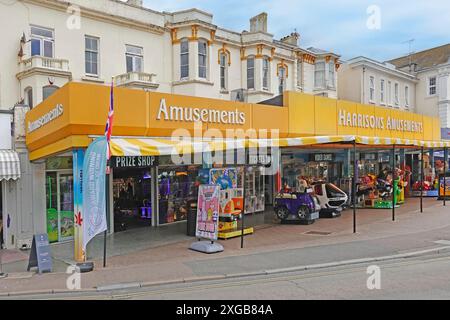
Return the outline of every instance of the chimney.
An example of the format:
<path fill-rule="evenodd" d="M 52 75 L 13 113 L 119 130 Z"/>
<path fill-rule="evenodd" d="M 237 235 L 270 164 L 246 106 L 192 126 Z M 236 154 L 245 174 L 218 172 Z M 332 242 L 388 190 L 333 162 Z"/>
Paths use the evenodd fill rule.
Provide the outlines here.
<path fill-rule="evenodd" d="M 296 32 L 295 32 L 285 37 L 281 38 L 281 42 L 286 43 L 292 45 L 298 46 L 299 44 L 300 35 Z"/>
<path fill-rule="evenodd" d="M 127 0 L 126 2 L 127 4 L 139 7 L 143 7 L 143 0 Z"/>
<path fill-rule="evenodd" d="M 250 19 L 250 32 L 262 32 L 267 33 L 267 17 L 268 17 L 267 13 L 264 12 Z"/>

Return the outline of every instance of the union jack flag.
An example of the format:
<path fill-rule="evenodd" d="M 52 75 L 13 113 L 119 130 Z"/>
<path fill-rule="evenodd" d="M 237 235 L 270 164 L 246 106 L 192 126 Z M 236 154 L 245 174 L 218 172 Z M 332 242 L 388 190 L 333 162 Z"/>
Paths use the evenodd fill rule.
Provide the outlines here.
<path fill-rule="evenodd" d="M 105 133 L 107 144 L 107 160 L 110 160 L 111 156 L 111 150 L 110 143 L 112 131 L 113 122 L 114 114 L 114 85 L 112 81 L 111 85 L 110 98 L 110 104 L 107 122 L 106 124 Z"/>

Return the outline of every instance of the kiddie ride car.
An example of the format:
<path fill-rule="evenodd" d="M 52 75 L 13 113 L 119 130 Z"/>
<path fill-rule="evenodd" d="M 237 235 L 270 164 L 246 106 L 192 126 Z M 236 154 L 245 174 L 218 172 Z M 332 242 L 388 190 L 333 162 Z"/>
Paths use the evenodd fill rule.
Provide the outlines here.
<path fill-rule="evenodd" d="M 311 224 L 315 222 L 315 220 L 319 219 L 319 214 L 320 206 L 316 197 L 307 192 L 306 193 L 296 192 L 282 192 L 275 197 L 275 204 L 274 209 L 277 216 L 281 221 L 283 223 L 288 223 Z"/>
<path fill-rule="evenodd" d="M 318 182 L 313 184 L 314 192 L 319 201 L 320 205 L 320 218 L 333 218 L 341 216 L 342 211 L 344 206 L 347 202 L 348 198 L 347 194 L 332 183 Z"/>

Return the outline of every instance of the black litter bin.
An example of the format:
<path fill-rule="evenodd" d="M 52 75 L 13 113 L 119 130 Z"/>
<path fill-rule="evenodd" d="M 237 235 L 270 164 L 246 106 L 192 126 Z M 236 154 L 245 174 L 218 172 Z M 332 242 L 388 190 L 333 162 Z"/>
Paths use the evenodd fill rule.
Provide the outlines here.
<path fill-rule="evenodd" d="M 192 202 L 189 203 L 189 208 L 187 218 L 187 235 L 190 236 L 195 237 L 196 235 L 196 229 L 197 209 L 197 202 L 192 201 Z"/>

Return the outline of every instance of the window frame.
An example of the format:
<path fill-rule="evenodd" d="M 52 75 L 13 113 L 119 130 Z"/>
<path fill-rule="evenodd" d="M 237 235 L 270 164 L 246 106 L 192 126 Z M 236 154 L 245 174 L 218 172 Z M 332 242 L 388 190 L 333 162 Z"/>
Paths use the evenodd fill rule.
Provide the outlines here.
<path fill-rule="evenodd" d="M 369 76 L 369 101 L 370 103 L 374 103 L 375 101 L 375 76 Z"/>
<path fill-rule="evenodd" d="M 49 58 L 54 58 L 55 54 L 55 33 L 54 29 L 39 26 L 35 25 L 30 25 L 30 55 L 31 57 L 35 56 L 39 56 Z M 45 36 L 46 35 L 33 34 L 33 28 L 38 29 L 49 32 L 51 33 L 51 37 Z M 33 41 L 39 41 L 39 54 L 33 54 L 33 44 L 32 46 Z M 52 52 L 50 56 L 45 55 L 45 44 L 47 43 L 51 43 Z"/>
<path fill-rule="evenodd" d="M 314 75 L 314 87 L 316 88 L 325 89 L 326 85 L 326 62 L 323 60 L 319 61 L 318 60 L 315 64 Z M 320 85 L 319 84 L 317 80 L 318 80 L 318 74 L 322 74 L 322 81 Z M 323 70 L 318 70 L 318 67 L 319 65 L 323 66 Z"/>
<path fill-rule="evenodd" d="M 380 104 L 382 105 L 386 105 L 386 80 L 384 79 L 380 79 Z"/>
<path fill-rule="evenodd" d="M 286 78 L 287 71 L 286 67 L 281 65 L 278 67 L 277 74 L 278 72 L 278 92 L 281 96 L 283 94 L 286 89 L 286 82 L 287 76 Z"/>
<path fill-rule="evenodd" d="M 197 46 L 198 48 L 198 77 L 201 79 L 207 80 L 208 78 L 208 44 L 206 40 L 200 39 Z M 202 54 L 200 49 L 202 45 L 206 51 Z M 203 56 L 204 58 L 204 65 L 201 65 L 201 62 Z M 204 71 L 204 76 L 202 76 L 202 71 Z"/>
<path fill-rule="evenodd" d="M 400 104 L 400 99 L 399 84 L 400 83 L 396 82 L 394 84 L 394 102 L 395 106 L 399 106 Z"/>
<path fill-rule="evenodd" d="M 387 93 L 387 102 L 388 106 L 393 106 L 392 91 L 392 81 L 388 80 L 387 91 L 388 95 Z"/>
<path fill-rule="evenodd" d="M 408 108 L 410 107 L 410 89 L 409 85 L 405 85 L 405 107 Z"/>
<path fill-rule="evenodd" d="M 46 100 L 48 98 L 54 94 L 58 89 L 59 89 L 61 88 L 55 85 L 46 85 L 42 87 L 42 101 Z M 50 94 L 46 96 L 48 97 L 45 97 L 45 89 L 47 88 L 51 88 L 56 89 Z"/>
<path fill-rule="evenodd" d="M 256 60 L 254 56 L 251 56 L 247 57 L 246 73 L 247 83 L 247 89 L 250 90 L 255 90 L 255 60 Z M 251 67 L 249 67 L 249 61 L 251 61 L 253 62 L 253 66 Z M 249 87 L 249 83 L 251 79 L 254 85 L 250 86 Z M 250 77 L 250 74 L 249 70 L 251 70 L 252 77 Z"/>
<path fill-rule="evenodd" d="M 297 59 L 297 87 L 302 88 L 303 86 L 303 61 L 301 59 Z"/>
<path fill-rule="evenodd" d="M 335 64 L 333 61 L 329 61 L 327 65 L 328 65 L 328 87 L 333 88 L 335 88 L 335 83 L 336 83 L 335 79 L 336 75 L 335 68 Z"/>
<path fill-rule="evenodd" d="M 220 65 L 219 68 L 220 88 L 223 92 L 224 91 L 228 90 L 228 72 L 227 59 L 228 57 L 226 53 L 222 52 L 221 52 L 219 56 Z"/>
<path fill-rule="evenodd" d="M 27 104 L 29 106 L 30 110 L 33 109 L 34 105 L 33 104 L 34 101 L 33 96 L 33 87 L 29 86 L 24 89 L 24 92 Z M 30 97 L 31 99 L 31 104 L 30 101 Z"/>
<path fill-rule="evenodd" d="M 98 37 L 93 36 L 85 35 L 85 74 L 88 76 L 99 77 L 100 73 L 100 38 Z M 96 58 L 97 73 L 92 73 L 88 72 L 87 68 L 87 64 L 86 53 L 89 53 L 87 52 L 96 54 L 97 60 Z M 97 42 L 97 52 L 92 49 L 88 49 L 86 40 L 89 40 L 87 39 L 94 40 Z M 91 64 L 93 63 L 92 61 Z"/>
<path fill-rule="evenodd" d="M 144 51 L 143 47 L 135 45 L 125 44 L 126 49 L 125 53 L 126 63 L 126 72 L 129 73 L 142 73 L 144 69 Z M 128 69 L 128 57 L 131 57 L 132 66 L 132 70 L 130 72 Z M 140 70 L 136 71 L 136 62 L 139 58 L 141 60 L 140 65 Z M 140 53 L 136 53 L 128 50 L 130 48 L 140 49 L 141 51 Z"/>
<path fill-rule="evenodd" d="M 270 59 L 267 57 L 263 57 L 262 70 L 262 90 L 266 91 L 270 91 Z"/>
<path fill-rule="evenodd" d="M 430 76 L 428 77 L 427 78 L 427 96 L 432 97 L 436 96 L 437 94 L 437 76 Z M 434 79 L 434 85 L 431 85 L 431 80 Z M 434 93 L 431 93 L 431 89 L 434 88 Z"/>
<path fill-rule="evenodd" d="M 189 57 L 190 52 L 189 44 L 189 40 L 185 38 L 180 40 L 180 79 L 183 80 L 189 79 L 190 72 Z M 186 56 L 187 58 L 187 64 L 183 64 L 182 62 L 183 60 L 183 56 Z M 187 71 L 187 73 L 184 77 L 183 74 L 183 67 L 185 67 Z M 186 51 L 183 51 L 183 44 L 186 44 Z"/>

